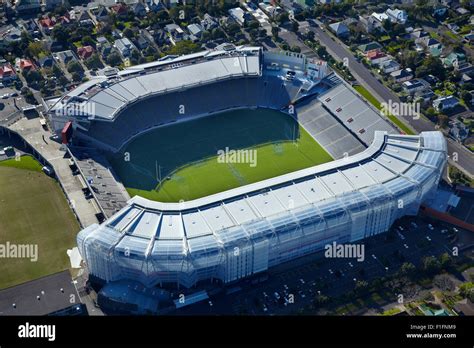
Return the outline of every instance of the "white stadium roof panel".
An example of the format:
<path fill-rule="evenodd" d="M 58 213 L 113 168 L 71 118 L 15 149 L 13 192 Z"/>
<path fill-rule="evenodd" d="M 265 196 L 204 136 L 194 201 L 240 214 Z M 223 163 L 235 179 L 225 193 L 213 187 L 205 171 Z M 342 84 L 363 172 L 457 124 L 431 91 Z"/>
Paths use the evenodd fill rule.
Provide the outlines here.
<path fill-rule="evenodd" d="M 196 212 L 182 214 L 182 217 L 184 224 L 186 236 L 188 238 L 192 238 L 204 235 L 212 234 L 212 230 L 210 229 L 208 225 L 199 211 L 194 211 Z"/>
<path fill-rule="evenodd" d="M 182 239 L 184 235 L 181 216 L 180 214 L 163 214 L 160 227 L 158 239 Z"/>
<path fill-rule="evenodd" d="M 259 214 L 263 216 L 267 216 L 278 213 L 287 209 L 274 197 L 271 191 L 264 193 L 251 196 L 246 199 L 249 201 L 253 208 L 257 210 Z"/>
<path fill-rule="evenodd" d="M 273 195 L 276 196 L 281 204 L 288 209 L 298 207 L 309 203 L 308 201 L 298 189 L 296 185 L 289 185 L 283 188 L 277 189 L 272 191 Z"/>
<path fill-rule="evenodd" d="M 127 231 L 134 236 L 149 238 L 153 237 L 159 226 L 160 219 L 161 213 L 151 212 L 145 211 L 132 225 Z"/>
<path fill-rule="evenodd" d="M 336 195 L 339 195 L 349 191 L 353 190 L 353 188 L 346 178 L 340 173 L 339 172 L 336 172 L 321 176 L 319 178 L 332 193 Z"/>
<path fill-rule="evenodd" d="M 216 207 L 205 209 L 200 211 L 206 222 L 207 222 L 211 229 L 215 231 L 233 226 L 234 224 L 229 216 L 225 210 L 222 206 L 216 206 Z"/>
<path fill-rule="evenodd" d="M 236 201 L 225 203 L 225 208 L 235 221 L 239 224 L 243 224 L 250 221 L 254 220 L 258 217 L 249 205 L 246 200 L 236 200 Z"/>

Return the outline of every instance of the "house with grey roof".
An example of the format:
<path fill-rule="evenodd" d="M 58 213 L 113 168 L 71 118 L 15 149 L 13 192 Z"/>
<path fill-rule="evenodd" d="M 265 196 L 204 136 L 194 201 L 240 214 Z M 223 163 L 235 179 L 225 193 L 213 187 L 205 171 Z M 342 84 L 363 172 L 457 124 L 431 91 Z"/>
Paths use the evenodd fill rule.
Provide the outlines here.
<path fill-rule="evenodd" d="M 121 39 L 117 39 L 114 44 L 114 46 L 118 51 L 122 57 L 126 58 L 130 56 L 133 50 L 136 49 L 132 42 L 127 38 L 123 38 Z"/>
<path fill-rule="evenodd" d="M 330 30 L 339 37 L 345 37 L 349 36 L 350 32 L 350 30 L 348 26 L 343 22 L 337 22 L 329 25 Z"/>

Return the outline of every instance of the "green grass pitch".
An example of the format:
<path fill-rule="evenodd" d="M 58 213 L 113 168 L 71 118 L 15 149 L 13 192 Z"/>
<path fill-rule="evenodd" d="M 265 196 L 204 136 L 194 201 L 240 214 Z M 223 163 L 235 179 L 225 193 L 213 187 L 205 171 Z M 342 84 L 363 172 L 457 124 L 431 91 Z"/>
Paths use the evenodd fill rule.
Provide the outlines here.
<path fill-rule="evenodd" d="M 41 172 L 41 165 L 29 156 L 23 156 L 20 161 L 8 160 L 0 162 L 0 244 L 4 245 L 8 242 L 18 244 L 38 244 L 38 262 L 32 262 L 28 259 L 9 258 L 0 260 L 0 289 L 6 288 L 64 270 L 69 268 L 70 263 L 66 251 L 76 246 L 75 237 L 80 228 L 78 223 L 73 214 L 61 189 L 56 181 Z"/>
<path fill-rule="evenodd" d="M 316 165 L 331 161 L 331 156 L 291 117 L 276 111 L 259 109 L 233 111 L 159 129 L 146 134 L 132 142 L 111 161 L 131 196 L 137 195 L 153 200 L 164 202 L 188 201 Z M 217 150 L 226 148 L 234 149 L 251 149 L 256 151 L 257 165 L 253 167 L 246 163 L 219 163 L 217 159 Z M 125 152 L 130 156 L 130 162 L 121 160 Z"/>

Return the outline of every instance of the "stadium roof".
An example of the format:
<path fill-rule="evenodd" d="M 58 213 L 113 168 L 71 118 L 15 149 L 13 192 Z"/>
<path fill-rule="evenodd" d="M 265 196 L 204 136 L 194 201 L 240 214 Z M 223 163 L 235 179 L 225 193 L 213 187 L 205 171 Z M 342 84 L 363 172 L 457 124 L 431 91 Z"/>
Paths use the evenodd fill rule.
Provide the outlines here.
<path fill-rule="evenodd" d="M 129 201 L 128 205 L 101 226 L 100 238 L 108 240 L 107 244 L 115 240 L 117 250 L 129 248 L 139 253 L 167 253 L 172 250 L 178 252 L 184 248 L 193 251 L 211 247 L 217 243 L 244 238 L 249 231 L 241 226 L 250 226 L 253 234 L 261 224 L 263 229 L 268 229 L 268 224 L 278 220 L 292 218 L 298 220 L 305 214 L 325 216 L 346 209 L 357 209 L 368 204 L 370 200 L 387 199 L 391 196 L 399 196 L 413 189 L 413 183 L 423 183 L 434 177 L 433 172 L 438 171 L 445 161 L 446 153 L 446 145 L 443 136 L 440 132 L 425 132 L 418 136 L 389 135 L 385 132 L 376 132 L 372 145 L 364 151 L 356 155 L 237 188 L 191 201 L 179 203 L 165 203 L 150 201 L 137 195 Z M 96 230 L 98 225 L 92 225 L 86 229 Z M 157 241 L 150 244 L 150 240 Z"/>
<path fill-rule="evenodd" d="M 259 76 L 261 72 L 259 52 L 261 48 L 253 48 L 245 47 L 230 51 L 206 51 L 184 56 L 176 57 L 132 67 L 121 72 L 109 78 L 101 76 L 88 81 L 66 95 L 51 108 L 52 112 L 63 110 L 78 110 L 78 115 L 96 119 L 113 120 L 121 110 L 130 104 L 157 94 L 169 92 L 226 79 L 245 76 Z M 62 114 L 69 114 L 67 111 Z M 80 106 L 74 107 L 80 103 Z"/>

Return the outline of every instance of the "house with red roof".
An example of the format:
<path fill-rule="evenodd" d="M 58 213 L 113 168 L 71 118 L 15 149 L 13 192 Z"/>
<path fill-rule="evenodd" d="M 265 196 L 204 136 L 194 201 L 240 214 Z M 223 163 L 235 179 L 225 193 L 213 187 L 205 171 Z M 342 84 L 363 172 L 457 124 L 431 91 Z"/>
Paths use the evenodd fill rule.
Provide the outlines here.
<path fill-rule="evenodd" d="M 57 23 L 55 18 L 54 17 L 52 18 L 47 17 L 40 20 L 39 21 L 39 25 L 47 32 L 48 32 L 52 31 L 56 23 Z"/>
<path fill-rule="evenodd" d="M 23 72 L 28 71 L 32 71 L 36 70 L 36 67 L 32 61 L 28 59 L 20 59 L 17 63 L 17 67 Z"/>
<path fill-rule="evenodd" d="M 369 51 L 366 55 L 367 59 L 370 63 L 372 65 L 378 65 L 385 61 L 389 59 L 389 57 L 384 53 L 379 50 L 372 50 L 374 51 Z"/>
<path fill-rule="evenodd" d="M 88 58 L 91 57 L 94 52 L 94 48 L 93 47 L 89 45 L 90 46 L 86 46 L 78 48 L 77 51 L 78 56 L 83 60 Z"/>
<path fill-rule="evenodd" d="M 0 67 L 0 82 L 5 83 L 7 83 L 17 79 L 17 75 L 14 68 L 11 66 L 12 65 L 8 63 Z"/>
<path fill-rule="evenodd" d="M 128 10 L 127 6 L 123 3 L 119 3 L 115 5 L 114 5 L 111 7 L 111 11 L 120 17 L 123 16 L 127 15 L 128 11 Z"/>

